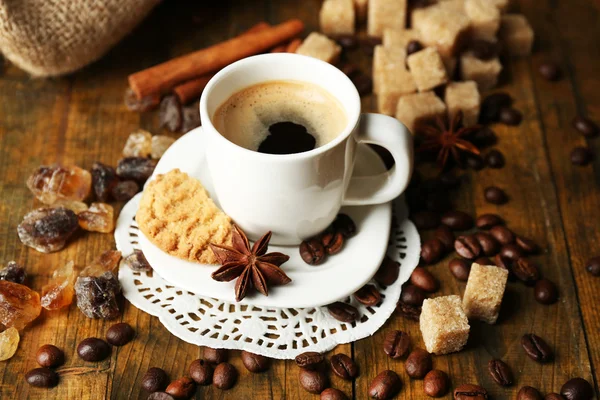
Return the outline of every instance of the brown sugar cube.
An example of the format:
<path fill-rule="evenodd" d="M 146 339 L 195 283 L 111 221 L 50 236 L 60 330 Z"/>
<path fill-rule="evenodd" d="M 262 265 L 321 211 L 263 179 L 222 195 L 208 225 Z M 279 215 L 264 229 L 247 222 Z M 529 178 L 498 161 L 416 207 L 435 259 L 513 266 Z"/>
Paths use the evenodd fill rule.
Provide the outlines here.
<path fill-rule="evenodd" d="M 380 45 L 375 47 L 373 59 L 373 65 L 372 69 L 373 73 L 373 90 L 375 94 L 379 93 L 379 82 L 384 75 L 386 70 L 390 70 L 392 73 L 406 71 L 405 60 L 406 62 L 406 51 L 404 48 L 396 47 L 388 47 Z M 417 89 L 410 91 L 413 92 Z"/>
<path fill-rule="evenodd" d="M 466 52 L 461 55 L 460 60 L 461 79 L 467 81 L 471 80 L 476 82 L 480 91 L 488 90 L 496 86 L 498 81 L 498 77 L 502 69 L 502 65 L 497 57 L 489 60 L 481 60 L 474 56 L 472 52 Z"/>
<path fill-rule="evenodd" d="M 448 78 L 446 72 L 446 70 L 439 52 L 433 47 L 429 47 L 408 56 L 407 61 L 408 66 L 415 81 L 417 87 L 420 92 L 427 91 L 447 82 Z"/>
<path fill-rule="evenodd" d="M 438 2 L 439 6 L 444 9 L 461 13 L 465 13 L 465 1 L 467 0 L 442 0 Z"/>
<path fill-rule="evenodd" d="M 487 0 L 491 3 L 502 12 L 503 12 L 507 11 L 510 6 L 510 0 Z"/>
<path fill-rule="evenodd" d="M 355 30 L 355 10 L 353 0 L 325 0 L 321 7 L 319 16 L 321 31 L 327 35 L 333 35 L 354 34 Z"/>
<path fill-rule="evenodd" d="M 432 92 L 422 92 L 404 96 L 399 99 L 396 112 L 396 118 L 406 126 L 408 130 L 414 134 L 415 129 L 418 124 L 428 121 L 436 117 L 445 115 L 446 111 L 446 104 Z"/>
<path fill-rule="evenodd" d="M 469 127 L 477 124 L 479 115 L 481 101 L 479 92 L 477 88 L 477 84 L 473 81 L 469 81 L 465 82 L 453 82 L 448 84 L 445 91 L 445 100 L 450 120 L 453 120 L 454 116 L 460 111 L 463 116 L 462 122 L 464 127 Z"/>
<path fill-rule="evenodd" d="M 456 70 L 456 68 L 458 61 L 456 57 L 450 56 L 445 56 L 440 54 L 446 70 L 447 75 L 452 79 Z"/>
<path fill-rule="evenodd" d="M 534 39 L 534 33 L 532 28 L 529 24 L 524 16 L 519 14 L 506 14 L 501 17 L 499 33 L 499 37 L 507 53 L 512 56 L 525 56 L 530 54 L 531 52 Z"/>
<path fill-rule="evenodd" d="M 496 40 L 496 35 L 500 25 L 500 11 L 493 3 L 488 0 L 465 0 L 465 11 L 471 22 L 471 33 L 472 37 L 494 41 Z"/>
<path fill-rule="evenodd" d="M 300 54 L 313 57 L 333 64 L 338 60 L 341 52 L 341 47 L 324 35 L 313 31 L 303 42 L 296 51 L 297 54 Z"/>
<path fill-rule="evenodd" d="M 416 92 L 416 88 L 413 77 L 409 71 L 405 69 L 394 72 L 391 70 L 384 70 L 379 79 L 379 93 L 377 93 L 377 103 L 379 112 L 386 115 L 393 116 L 396 112 L 398 101 L 405 95 Z"/>
<path fill-rule="evenodd" d="M 407 0 L 369 0 L 368 9 L 367 31 L 369 36 L 382 37 L 383 33 L 385 29 L 404 29 L 406 25 L 406 18 Z"/>
<path fill-rule="evenodd" d="M 467 317 L 462 307 L 460 297 L 456 295 L 425 299 L 420 316 L 420 328 L 425 346 L 428 352 L 440 355 L 460 351 L 464 346 L 468 339 L 470 328 Z"/>
<path fill-rule="evenodd" d="M 368 4 L 369 0 L 354 0 L 355 10 L 356 17 L 358 22 L 363 22 L 367 20 Z"/>
<path fill-rule="evenodd" d="M 508 270 L 494 266 L 485 266 L 474 263 L 471 268 L 463 298 L 462 305 L 467 317 L 481 320 L 489 324 L 495 324 L 497 320 L 501 304 L 504 294 L 508 277 Z"/>
<path fill-rule="evenodd" d="M 409 43 L 414 40 L 418 40 L 418 35 L 416 31 L 412 29 L 385 29 L 383 33 L 383 46 L 388 47 L 392 47 L 406 49 L 408 44 Z"/>

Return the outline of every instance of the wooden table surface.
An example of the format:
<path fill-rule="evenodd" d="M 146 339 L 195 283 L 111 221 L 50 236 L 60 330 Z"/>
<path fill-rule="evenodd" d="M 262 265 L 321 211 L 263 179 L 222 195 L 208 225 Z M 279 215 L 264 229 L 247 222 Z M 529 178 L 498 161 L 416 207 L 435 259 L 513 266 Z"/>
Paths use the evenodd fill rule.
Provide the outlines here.
<path fill-rule="evenodd" d="M 434 366 L 449 373 L 453 386 L 463 383 L 478 383 L 488 389 L 495 399 L 514 398 L 520 385 L 532 385 L 545 393 L 558 390 L 568 378 L 580 376 L 592 382 L 597 392 L 600 361 L 600 278 L 591 277 L 583 268 L 586 258 L 600 254 L 600 156 L 587 168 L 572 166 L 568 156 L 573 147 L 587 144 L 600 155 L 600 138 L 587 140 L 570 127 L 571 119 L 580 112 L 600 123 L 600 3 L 587 0 L 520 0 L 515 8 L 526 15 L 536 32 L 536 51 L 532 57 L 507 62 L 500 90 L 510 92 L 525 117 L 520 127 L 494 126 L 499 138 L 498 148 L 507 156 L 505 168 L 464 172 L 462 189 L 452 196 L 457 208 L 475 215 L 491 212 L 503 215 L 515 232 L 535 239 L 545 250 L 536 259 L 545 275 L 559 285 L 560 302 L 548 307 L 535 302 L 531 288 L 510 282 L 497 326 L 474 322 L 467 348 L 459 353 L 434 357 Z M 305 21 L 309 30 L 316 29 L 320 0 L 219 1 L 217 7 L 191 1 L 169 1 L 159 6 L 144 23 L 100 61 L 71 76 L 58 79 L 32 79 L 8 63 L 0 74 L 0 265 L 14 259 L 26 266 L 32 287 L 38 291 L 47 281 L 52 269 L 72 259 L 81 269 L 101 252 L 114 247 L 112 234 L 89 233 L 80 235 L 62 252 L 44 255 L 22 245 L 15 230 L 25 213 L 39 205 L 24 184 L 26 178 L 39 164 L 74 163 L 89 170 L 96 159 L 115 166 L 128 133 L 140 127 L 161 134 L 156 113 L 139 114 L 128 111 L 122 103 L 127 74 L 227 38 L 262 20 L 275 23 L 297 16 Z M 139 383 L 148 367 L 163 367 L 173 379 L 187 374 L 189 363 L 202 355 L 202 350 L 173 336 L 154 318 L 125 302 L 121 320 L 130 323 L 138 333 L 133 343 L 114 349 L 110 358 L 100 363 L 86 363 L 74 355 L 77 343 L 88 336 L 102 337 L 113 321 L 87 319 L 74 305 L 60 312 L 43 312 L 40 318 L 24 330 L 17 353 L 10 361 L 0 363 L 0 399 L 146 399 Z M 402 361 L 389 359 L 382 351 L 383 334 L 392 328 L 410 332 L 414 346 L 422 346 L 418 324 L 394 315 L 376 335 L 349 345 L 339 345 L 332 353 L 342 352 L 352 356 L 361 368 L 361 375 L 353 384 L 332 376 L 332 385 L 357 399 L 366 399 L 369 382 L 383 369 L 395 369 L 404 383 L 398 398 L 423 398 L 422 381 L 408 379 Z M 238 384 L 228 392 L 205 386 L 197 390 L 196 399 L 316 399 L 298 386 L 298 370 L 293 362 L 275 361 L 268 373 L 252 374 L 245 370 L 237 353 L 230 358 L 240 373 Z M 25 372 L 37 366 L 34 357 L 38 347 L 49 342 L 65 350 L 67 360 L 60 370 L 60 385 L 50 390 L 32 388 L 23 381 Z M 521 349 L 520 336 L 532 332 L 544 337 L 556 352 L 556 361 L 547 364 L 534 363 Z M 517 383 L 509 390 L 496 385 L 486 372 L 489 359 L 502 358 L 513 368 Z M 462 294 L 465 285 L 455 280 L 447 269 L 448 258 L 430 268 L 443 284 L 437 295 Z M 482 191 L 491 182 L 507 190 L 511 201 L 502 207 L 484 203 Z M 546 82 L 536 71 L 545 60 L 558 61 L 565 73 L 564 79 L 555 83 Z M 370 58 L 356 51 L 349 57 L 370 71 Z M 370 110 L 374 99 L 364 98 L 364 110 Z"/>

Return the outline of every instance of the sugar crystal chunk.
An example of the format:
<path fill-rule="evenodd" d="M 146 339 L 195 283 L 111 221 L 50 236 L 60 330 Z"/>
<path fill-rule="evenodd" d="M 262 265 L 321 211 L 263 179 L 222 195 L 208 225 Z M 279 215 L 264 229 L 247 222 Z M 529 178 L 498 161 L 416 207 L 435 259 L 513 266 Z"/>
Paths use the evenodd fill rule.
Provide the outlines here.
<path fill-rule="evenodd" d="M 42 287 L 41 305 L 46 309 L 51 310 L 56 310 L 68 306 L 73 302 L 75 274 L 74 265 L 73 261 L 69 261 L 68 263 L 58 268 L 54 271 L 50 280 L 47 284 Z"/>
<path fill-rule="evenodd" d="M 120 315 L 118 302 L 121 291 L 121 286 L 113 271 L 118 264 L 122 254 L 118 251 L 109 250 L 103 254 L 81 272 L 75 284 L 75 291 L 77 298 L 77 307 L 89 318 L 114 319 Z"/>
<path fill-rule="evenodd" d="M 117 201 L 128 201 L 137 194 L 140 190 L 140 186 L 134 181 L 130 180 L 126 180 L 118 183 L 112 190 L 112 194 L 113 198 Z"/>
<path fill-rule="evenodd" d="M 146 272 L 153 270 L 144 255 L 142 251 L 136 249 L 133 253 L 124 258 L 122 262 L 134 271 Z"/>
<path fill-rule="evenodd" d="M 77 216 L 74 212 L 65 208 L 40 208 L 27 214 L 17 228 L 18 235 L 22 243 L 40 252 L 47 253 L 58 251 L 65 247 L 68 240 L 79 226 Z"/>
<path fill-rule="evenodd" d="M 144 130 L 139 129 L 131 133 L 128 138 L 124 147 L 123 152 L 123 157 L 146 157 L 150 156 L 151 152 L 151 148 L 152 134 Z"/>
<path fill-rule="evenodd" d="M 331 36 L 331 35 L 354 34 L 355 28 L 355 10 L 353 0 L 324 0 L 320 9 L 319 18 L 321 31 L 325 34 Z"/>
<path fill-rule="evenodd" d="M 429 47 L 408 56 L 407 61 L 408 65 L 417 87 L 420 92 L 426 91 L 430 90 L 447 82 L 448 78 L 446 72 L 446 70 L 441 57 L 437 50 L 433 47 Z"/>
<path fill-rule="evenodd" d="M 65 201 L 60 200 L 50 206 L 53 208 L 64 208 L 68 209 L 72 211 L 76 214 L 78 214 L 88 209 L 88 205 L 86 203 L 78 201 L 71 201 L 63 200 Z"/>
<path fill-rule="evenodd" d="M 199 102 L 195 102 L 187 106 L 182 107 L 182 122 L 180 131 L 183 133 L 186 133 L 191 130 L 199 126 L 200 126 L 201 122 L 199 110 Z"/>
<path fill-rule="evenodd" d="M 505 290 L 508 277 L 508 271 L 492 265 L 488 266 L 481 265 L 473 263 L 471 269 L 463 297 L 463 307 L 466 314 L 469 318 L 479 319 L 489 324 L 494 324 L 497 320 Z"/>
<path fill-rule="evenodd" d="M 78 216 L 79 224 L 82 229 L 89 231 L 108 233 L 112 232 L 114 229 L 114 213 L 113 208 L 111 205 L 104 203 L 92 203 L 87 211 L 81 212 Z"/>
<path fill-rule="evenodd" d="M 71 200 L 82 201 L 86 199 L 90 193 L 92 180 L 89 172 L 76 166 L 66 166 L 54 165 L 52 166 L 41 166 L 27 179 L 27 186 L 36 197 L 42 202 L 46 204 L 52 204 L 59 200 Z"/>
<path fill-rule="evenodd" d="M 412 41 L 419 39 L 418 34 L 414 29 L 385 29 L 383 33 L 383 46 L 386 47 L 406 49 L 408 44 Z"/>
<path fill-rule="evenodd" d="M 489 0 L 465 0 L 465 10 L 471 22 L 471 33 L 472 37 L 477 38 L 495 41 L 496 39 L 496 35 L 500 25 L 500 10 Z"/>
<path fill-rule="evenodd" d="M 116 250 L 108 250 L 103 253 L 98 257 L 82 271 L 79 275 L 80 277 L 87 276 L 99 276 L 106 272 L 112 272 L 118 265 L 121 258 L 121 252 Z"/>
<path fill-rule="evenodd" d="M 14 283 L 23 284 L 27 278 L 27 274 L 24 268 L 15 261 L 10 261 L 4 269 L 0 270 L 0 280 L 4 280 L 9 281 Z"/>
<path fill-rule="evenodd" d="M 161 127 L 164 127 L 171 132 L 177 132 L 181 128 L 183 120 L 182 109 L 181 105 L 177 97 L 173 95 L 170 95 L 163 97 L 160 103 L 159 115 L 160 123 Z"/>
<path fill-rule="evenodd" d="M 0 280 L 0 323 L 8 328 L 13 327 L 19 330 L 23 329 L 27 325 L 32 321 L 38 317 L 41 311 L 40 297 L 38 293 L 21 284 Z"/>
<path fill-rule="evenodd" d="M 368 6 L 367 31 L 369 36 L 382 37 L 383 33 L 386 29 L 404 29 L 406 25 L 406 20 L 407 0 L 370 0 Z"/>
<path fill-rule="evenodd" d="M 98 200 L 104 202 L 109 200 L 112 188 L 119 182 L 118 177 L 114 168 L 96 161 L 92 168 L 92 178 L 94 191 Z"/>
<path fill-rule="evenodd" d="M 311 32 L 296 51 L 296 53 L 316 58 L 332 64 L 337 61 L 341 52 L 341 47 L 335 42 L 326 37 L 326 36 L 316 32 Z"/>
<path fill-rule="evenodd" d="M 419 124 L 428 122 L 438 116 L 443 116 L 446 112 L 446 107 L 443 101 L 436 96 L 434 92 L 422 92 L 401 97 L 397 104 L 396 118 L 406 126 L 413 135 L 417 129 Z"/>
<path fill-rule="evenodd" d="M 428 352 L 436 354 L 446 354 L 459 351 L 464 347 L 468 339 L 470 328 L 467 317 L 462 309 L 460 297 L 456 295 L 451 295 L 424 300 L 420 317 L 420 328 L 425 345 Z"/>
<path fill-rule="evenodd" d="M 412 26 L 419 34 L 421 42 L 428 46 L 436 46 L 443 58 L 451 57 L 455 55 L 467 33 L 470 25 L 470 21 L 463 11 L 459 11 L 456 7 L 450 7 L 449 2 L 443 2 L 429 7 L 414 10 L 412 17 Z"/>
<path fill-rule="evenodd" d="M 20 336 L 18 331 L 15 327 L 11 327 L 0 333 L 0 361 L 4 361 L 10 359 L 16 352 L 20 340 Z"/>
<path fill-rule="evenodd" d="M 162 135 L 156 135 L 152 137 L 151 148 L 152 146 L 151 154 L 152 159 L 160 159 L 166 151 L 175 141 L 175 139 L 168 136 Z"/>
<path fill-rule="evenodd" d="M 116 171 L 118 176 L 126 180 L 134 180 L 143 183 L 151 176 L 157 164 L 157 160 L 141 157 L 126 157 L 119 160 Z"/>
<path fill-rule="evenodd" d="M 477 88 L 477 84 L 473 81 L 469 81 L 467 82 L 452 82 L 447 85 L 445 93 L 445 100 L 450 120 L 453 120 L 455 115 L 459 112 L 462 112 L 463 119 L 462 120 L 463 126 L 469 127 L 477 124 L 479 115 L 481 101 L 479 92 Z"/>

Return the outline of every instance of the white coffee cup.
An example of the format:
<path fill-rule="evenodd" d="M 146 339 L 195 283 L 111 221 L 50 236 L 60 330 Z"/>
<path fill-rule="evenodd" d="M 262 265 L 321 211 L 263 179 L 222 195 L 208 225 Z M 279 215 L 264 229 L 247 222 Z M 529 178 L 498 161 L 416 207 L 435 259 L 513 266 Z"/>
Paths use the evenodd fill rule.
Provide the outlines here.
<path fill-rule="evenodd" d="M 326 229 L 334 219 L 343 205 L 359 206 L 389 202 L 401 194 L 408 184 L 412 172 L 413 160 L 412 136 L 404 125 L 394 118 L 377 114 L 360 114 L 360 97 L 352 81 L 337 68 L 325 62 L 310 57 L 294 54 L 276 53 L 250 57 L 231 64 L 215 75 L 206 86 L 200 101 L 200 113 L 203 127 L 202 134 L 207 136 L 206 156 L 218 201 L 223 210 L 242 228 L 251 239 L 256 239 L 269 230 L 273 233 L 271 244 L 293 245 Z M 217 108 L 231 96 L 242 89 L 256 84 L 275 80 L 294 80 L 315 84 L 326 90 L 337 99 L 344 109 L 347 117 L 347 124 L 343 131 L 331 142 L 307 152 L 283 155 L 265 154 L 243 148 L 223 137 L 215 128 L 211 120 Z M 372 143 L 386 148 L 394 158 L 396 164 L 390 171 L 371 177 L 352 177 L 357 143 Z"/>

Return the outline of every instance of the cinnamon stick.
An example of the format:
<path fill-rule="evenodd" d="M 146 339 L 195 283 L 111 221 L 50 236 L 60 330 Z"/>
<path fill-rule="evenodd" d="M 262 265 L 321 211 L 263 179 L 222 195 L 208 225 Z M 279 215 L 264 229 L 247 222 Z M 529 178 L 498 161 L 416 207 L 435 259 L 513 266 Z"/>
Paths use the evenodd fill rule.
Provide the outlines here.
<path fill-rule="evenodd" d="M 270 53 L 282 53 L 286 52 L 288 45 L 289 44 L 285 44 L 277 46 L 270 50 Z"/>
<path fill-rule="evenodd" d="M 289 43 L 286 50 L 287 53 L 295 53 L 302 43 L 302 40 L 298 38 L 296 38 Z"/>
<path fill-rule="evenodd" d="M 262 31 L 243 35 L 195 52 L 177 58 L 133 74 L 128 77 L 129 83 L 136 95 L 140 99 L 151 94 L 167 92 L 179 83 L 215 71 L 243 58 L 262 52 L 287 41 L 299 35 L 304 28 L 304 23 L 296 18 Z"/>

